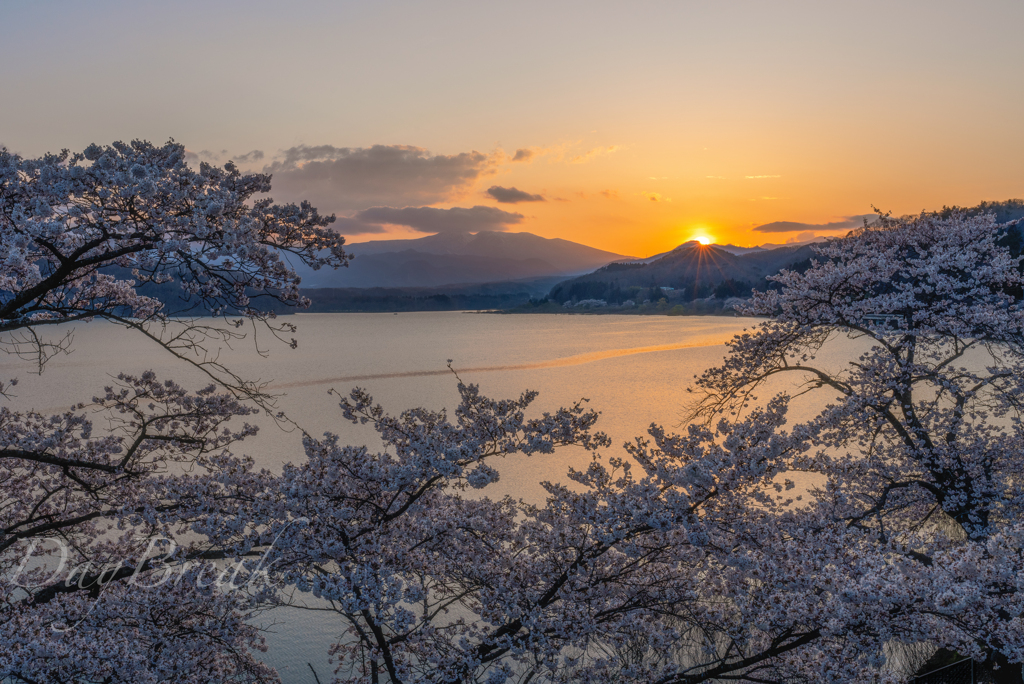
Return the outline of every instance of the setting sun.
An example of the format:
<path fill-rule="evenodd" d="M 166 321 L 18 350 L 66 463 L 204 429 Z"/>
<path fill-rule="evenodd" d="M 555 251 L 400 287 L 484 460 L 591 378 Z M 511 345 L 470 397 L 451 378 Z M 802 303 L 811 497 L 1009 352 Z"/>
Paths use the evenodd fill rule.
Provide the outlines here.
<path fill-rule="evenodd" d="M 692 238 L 702 245 L 708 245 L 712 243 L 712 238 L 703 235 Z"/>

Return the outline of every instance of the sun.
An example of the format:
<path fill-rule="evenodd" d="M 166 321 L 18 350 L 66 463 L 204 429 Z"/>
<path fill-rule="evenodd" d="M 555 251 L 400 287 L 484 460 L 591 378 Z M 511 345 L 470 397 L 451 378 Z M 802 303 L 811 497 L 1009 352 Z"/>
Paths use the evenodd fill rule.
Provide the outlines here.
<path fill-rule="evenodd" d="M 712 243 L 712 239 L 710 237 L 703 235 L 693 237 L 694 241 L 695 240 L 700 244 L 704 246 L 708 245 Z"/>

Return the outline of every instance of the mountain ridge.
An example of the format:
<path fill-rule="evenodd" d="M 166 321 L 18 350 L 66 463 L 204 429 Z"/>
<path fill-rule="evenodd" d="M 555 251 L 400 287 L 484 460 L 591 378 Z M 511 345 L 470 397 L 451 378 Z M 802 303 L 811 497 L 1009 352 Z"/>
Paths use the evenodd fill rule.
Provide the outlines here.
<path fill-rule="evenodd" d="M 747 296 L 752 288 L 764 289 L 767 284 L 766 277 L 811 258 L 815 254 L 809 245 L 785 246 L 736 254 L 718 246 L 689 242 L 651 260 L 612 263 L 593 272 L 564 281 L 552 288 L 548 298 L 560 303 L 571 300 L 600 299 L 614 304 L 641 296 L 640 291 L 656 292 L 663 289 L 673 291 L 673 299 L 693 300 L 710 296 Z"/>
<path fill-rule="evenodd" d="M 345 247 L 354 257 L 348 268 L 336 271 L 315 271 L 296 264 L 304 288 L 413 287 L 432 287 L 529 279 L 553 276 L 567 277 L 589 272 L 615 261 L 632 259 L 627 256 L 591 247 L 559 238 L 546 238 L 525 232 L 515 233 L 481 231 L 477 233 L 444 233 L 406 240 L 383 240 L 352 244 Z"/>

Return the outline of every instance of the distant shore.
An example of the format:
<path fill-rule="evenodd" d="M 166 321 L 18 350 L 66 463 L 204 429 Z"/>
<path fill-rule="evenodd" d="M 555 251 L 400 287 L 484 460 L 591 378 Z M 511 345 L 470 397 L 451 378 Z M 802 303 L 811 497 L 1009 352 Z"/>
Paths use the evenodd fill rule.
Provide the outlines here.
<path fill-rule="evenodd" d="M 724 300 L 712 298 L 682 302 L 670 302 L 665 299 L 656 302 L 630 303 L 619 305 L 588 301 L 559 303 L 551 300 L 535 300 L 496 312 L 511 314 L 565 314 L 588 315 L 656 315 L 679 316 L 740 316 L 735 307 L 745 301 L 738 298 Z"/>

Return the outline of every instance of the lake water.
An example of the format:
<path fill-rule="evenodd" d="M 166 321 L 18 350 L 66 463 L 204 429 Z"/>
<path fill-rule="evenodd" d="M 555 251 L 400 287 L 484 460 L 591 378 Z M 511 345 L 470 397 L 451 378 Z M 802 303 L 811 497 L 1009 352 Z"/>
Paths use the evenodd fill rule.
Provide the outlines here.
<path fill-rule="evenodd" d="M 365 387 L 392 412 L 418 406 L 437 409 L 457 404 L 456 381 L 445 366 L 449 358 L 465 381 L 479 384 L 483 393 L 496 398 L 514 397 L 529 388 L 541 392 L 534 404 L 537 414 L 587 397 L 602 416 L 598 426 L 612 437 L 616 452 L 624 441 L 645 433 L 648 424 L 679 425 L 693 376 L 718 363 L 725 353 L 724 341 L 757 322 L 746 318 L 704 317 L 539 315 L 500 315 L 452 312 L 389 314 L 300 314 L 287 319 L 299 325 L 297 351 L 269 339 L 260 338 L 270 357 L 259 356 L 250 341 L 222 351 L 225 362 L 242 377 L 270 381 L 273 390 L 283 393 L 279 406 L 309 433 L 337 432 L 347 444 L 376 444 L 372 431 L 342 421 L 336 400 L 326 391 Z M 0 378 L 19 377 L 12 406 L 54 413 L 96 395 L 120 371 L 136 374 L 149 369 L 195 388 L 207 384 L 203 377 L 147 340 L 104 322 L 76 326 L 73 354 L 52 359 L 41 376 L 31 375 L 32 365 L 12 357 L 0 358 Z M 271 612 L 267 621 L 279 623 L 270 632 L 268 660 L 289 684 L 304 684 L 315 681 L 307 663 L 313 664 L 323 681 L 330 680 L 326 652 L 344 626 L 329 614 L 291 610 Z M 521 458 L 499 465 L 501 480 L 485 490 L 492 498 L 509 494 L 539 503 L 544 495 L 538 482 L 562 480 L 569 465 L 584 466 L 588 455 L 568 448 L 551 456 Z M 303 460 L 299 431 L 285 432 L 263 417 L 259 436 L 235 449 L 253 456 L 259 465 L 278 471 L 283 463 Z"/>

